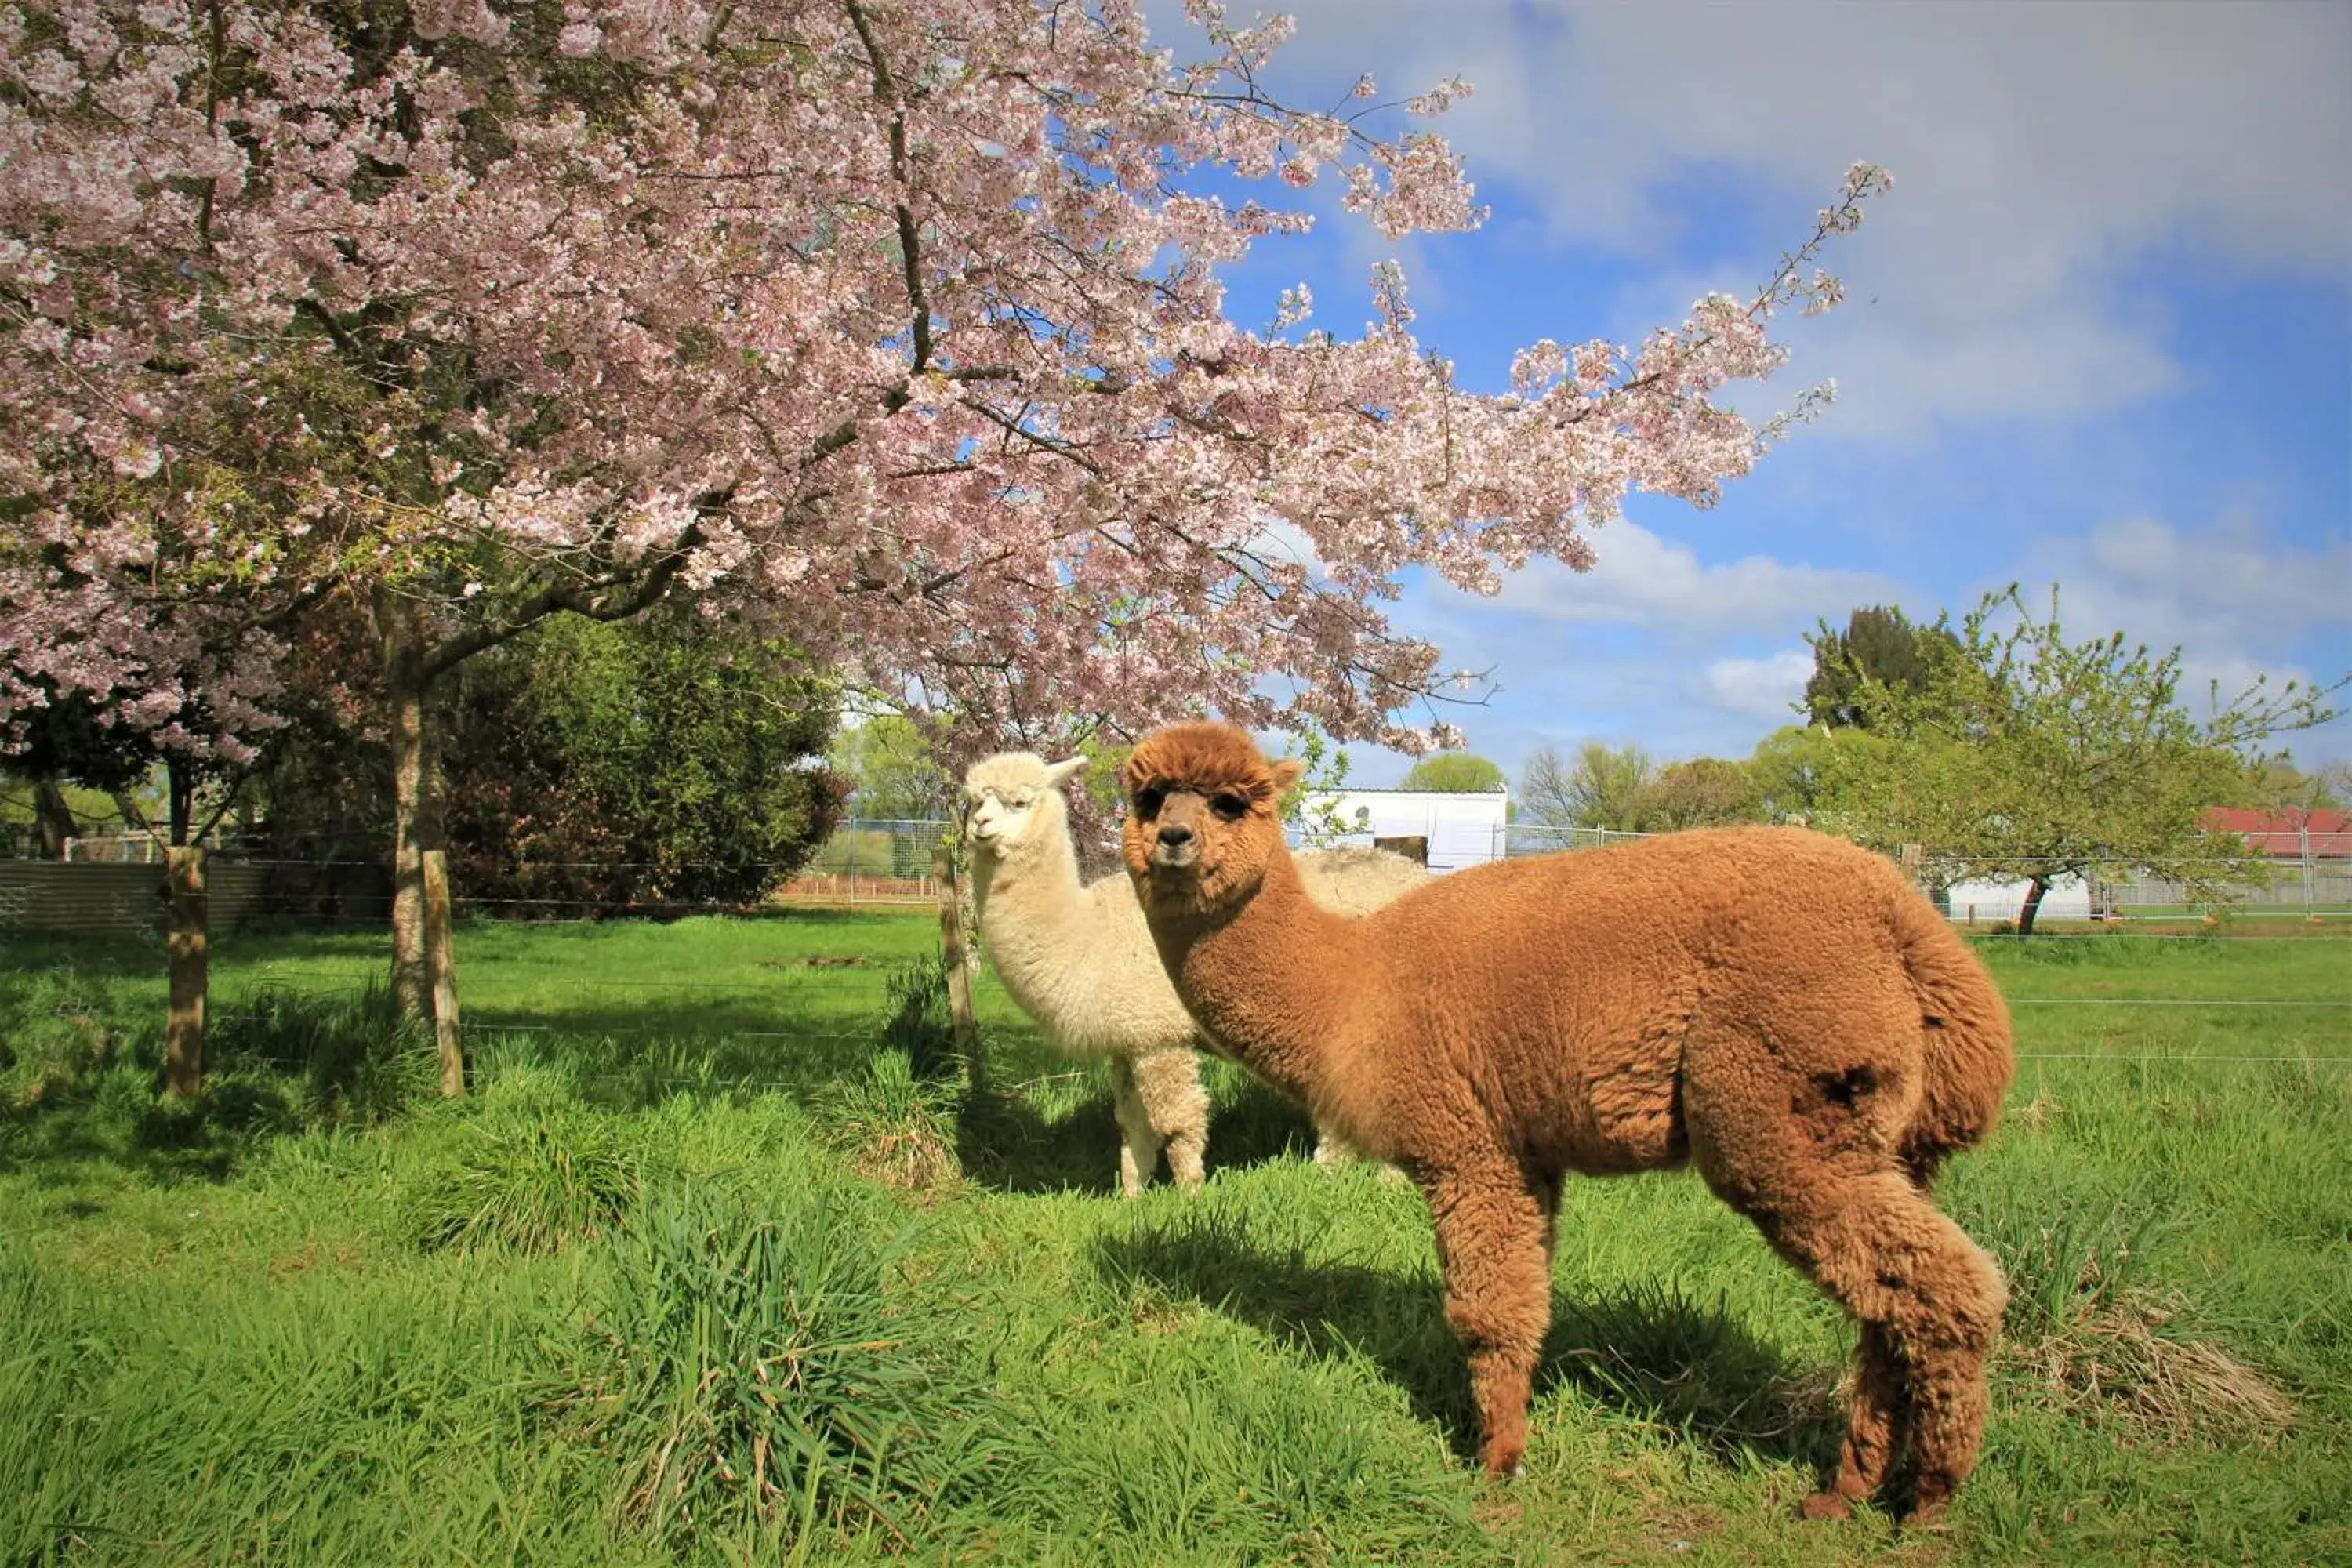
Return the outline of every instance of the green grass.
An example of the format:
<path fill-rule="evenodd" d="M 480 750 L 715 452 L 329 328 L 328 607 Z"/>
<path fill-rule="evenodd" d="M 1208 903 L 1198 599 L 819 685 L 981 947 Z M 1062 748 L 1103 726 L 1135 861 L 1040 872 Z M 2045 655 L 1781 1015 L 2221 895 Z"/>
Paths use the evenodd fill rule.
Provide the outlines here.
<path fill-rule="evenodd" d="M 992 984 L 981 987 L 992 1088 L 963 1096 L 911 970 L 936 936 L 920 916 L 802 912 L 766 921 L 464 929 L 457 950 L 478 1091 L 455 1106 L 430 1099 L 430 1058 L 383 1012 L 377 937 L 240 934 L 216 948 L 213 1088 L 188 1108 L 156 1101 L 163 983 L 151 951 L 15 942 L 0 957 L 0 1563 L 1357 1563 L 2331 1562 L 2352 1549 L 2352 944 L 2111 935 L 1981 943 L 2016 1012 L 2022 1061 L 2001 1131 L 1942 1179 L 1941 1200 L 2004 1261 L 2014 1291 L 1983 1464 L 1941 1530 L 1800 1523 L 1792 1510 L 1835 1453 L 1846 1325 L 1687 1174 L 1569 1184 L 1527 1476 L 1495 1487 L 1471 1470 L 1466 1388 L 1419 1197 L 1372 1170 L 1314 1168 L 1304 1119 L 1219 1063 L 1209 1189 L 1115 1199 L 1116 1136 L 1101 1072 L 1052 1059 Z"/>

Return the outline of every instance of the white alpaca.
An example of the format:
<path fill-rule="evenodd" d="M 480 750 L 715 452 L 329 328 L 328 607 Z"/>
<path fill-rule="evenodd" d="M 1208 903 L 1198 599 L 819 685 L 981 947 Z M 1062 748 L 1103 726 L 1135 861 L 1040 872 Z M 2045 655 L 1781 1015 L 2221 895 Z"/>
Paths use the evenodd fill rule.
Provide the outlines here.
<path fill-rule="evenodd" d="M 1033 753 L 1011 752 L 983 759 L 967 772 L 961 805 L 964 837 L 971 849 L 976 909 L 984 949 L 1012 997 L 1061 1054 L 1108 1058 L 1116 1114 L 1121 1133 L 1120 1175 L 1123 1193 L 1133 1197 L 1150 1180 L 1164 1145 L 1172 1179 L 1188 1188 L 1202 1181 L 1209 1107 L 1194 1049 L 1200 1033 L 1170 984 L 1129 877 L 1124 871 L 1082 885 L 1060 785 L 1087 764 L 1083 757 L 1050 764 Z M 1427 879 L 1423 868 L 1386 851 L 1351 848 L 1305 854 L 1298 862 L 1310 899 L 1337 913 L 1363 915 Z M 1326 1131 L 1315 1157 L 1324 1163 L 1347 1151 Z"/>

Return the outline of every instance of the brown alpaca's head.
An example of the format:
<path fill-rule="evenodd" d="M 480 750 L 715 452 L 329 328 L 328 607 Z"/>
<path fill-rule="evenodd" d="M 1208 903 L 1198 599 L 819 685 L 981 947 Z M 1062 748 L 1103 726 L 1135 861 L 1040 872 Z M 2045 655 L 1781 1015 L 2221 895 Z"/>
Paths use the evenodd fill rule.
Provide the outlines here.
<path fill-rule="evenodd" d="M 1119 773 L 1120 786 L 1129 804 L 1122 833 L 1123 858 L 1148 911 L 1198 911 L 1230 907 L 1255 894 L 1271 860 L 1285 851 L 1276 803 L 1298 779 L 1302 765 L 1294 759 L 1268 762 L 1244 731 L 1223 723 L 1191 722 L 1163 727 L 1139 742 Z"/>

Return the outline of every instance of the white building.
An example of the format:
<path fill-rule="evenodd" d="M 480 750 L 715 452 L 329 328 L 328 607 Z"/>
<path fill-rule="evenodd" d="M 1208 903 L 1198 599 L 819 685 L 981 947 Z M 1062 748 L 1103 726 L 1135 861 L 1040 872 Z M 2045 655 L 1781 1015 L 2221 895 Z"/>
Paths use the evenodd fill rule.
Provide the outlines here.
<path fill-rule="evenodd" d="M 1454 793 L 1361 789 L 1308 793 L 1303 799 L 1302 819 L 1307 826 L 1295 837 L 1307 847 L 1329 847 L 1343 844 L 1370 845 L 1377 838 L 1423 837 L 1428 840 L 1428 866 L 1433 872 L 1444 873 L 1502 857 L 1509 801 L 1507 792 Z M 1324 832 L 1322 825 L 1334 819 L 1348 826 L 1346 832 Z"/>
<path fill-rule="evenodd" d="M 1950 886 L 1948 911 L 1953 921 L 1986 922 L 2018 920 L 2030 891 L 2031 882 L 2021 879 L 2011 881 L 1972 881 L 1957 883 Z M 2037 911 L 2037 921 L 2087 919 L 2091 912 L 2091 891 L 2081 878 L 2069 874 L 2053 879 Z"/>

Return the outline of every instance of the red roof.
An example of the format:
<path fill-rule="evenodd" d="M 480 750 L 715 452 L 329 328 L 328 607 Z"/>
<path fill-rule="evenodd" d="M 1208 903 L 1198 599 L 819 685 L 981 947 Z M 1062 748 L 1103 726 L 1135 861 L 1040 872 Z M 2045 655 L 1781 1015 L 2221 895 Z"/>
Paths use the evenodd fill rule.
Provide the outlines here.
<path fill-rule="evenodd" d="M 2352 858 L 2352 812 L 2330 808 L 2265 810 L 2252 808 L 2213 807 L 2201 814 L 2200 825 L 2206 831 L 2239 834 L 2256 851 L 2277 858 L 2298 858 L 2305 852 L 2306 834 L 2309 853 L 2315 858 Z"/>

